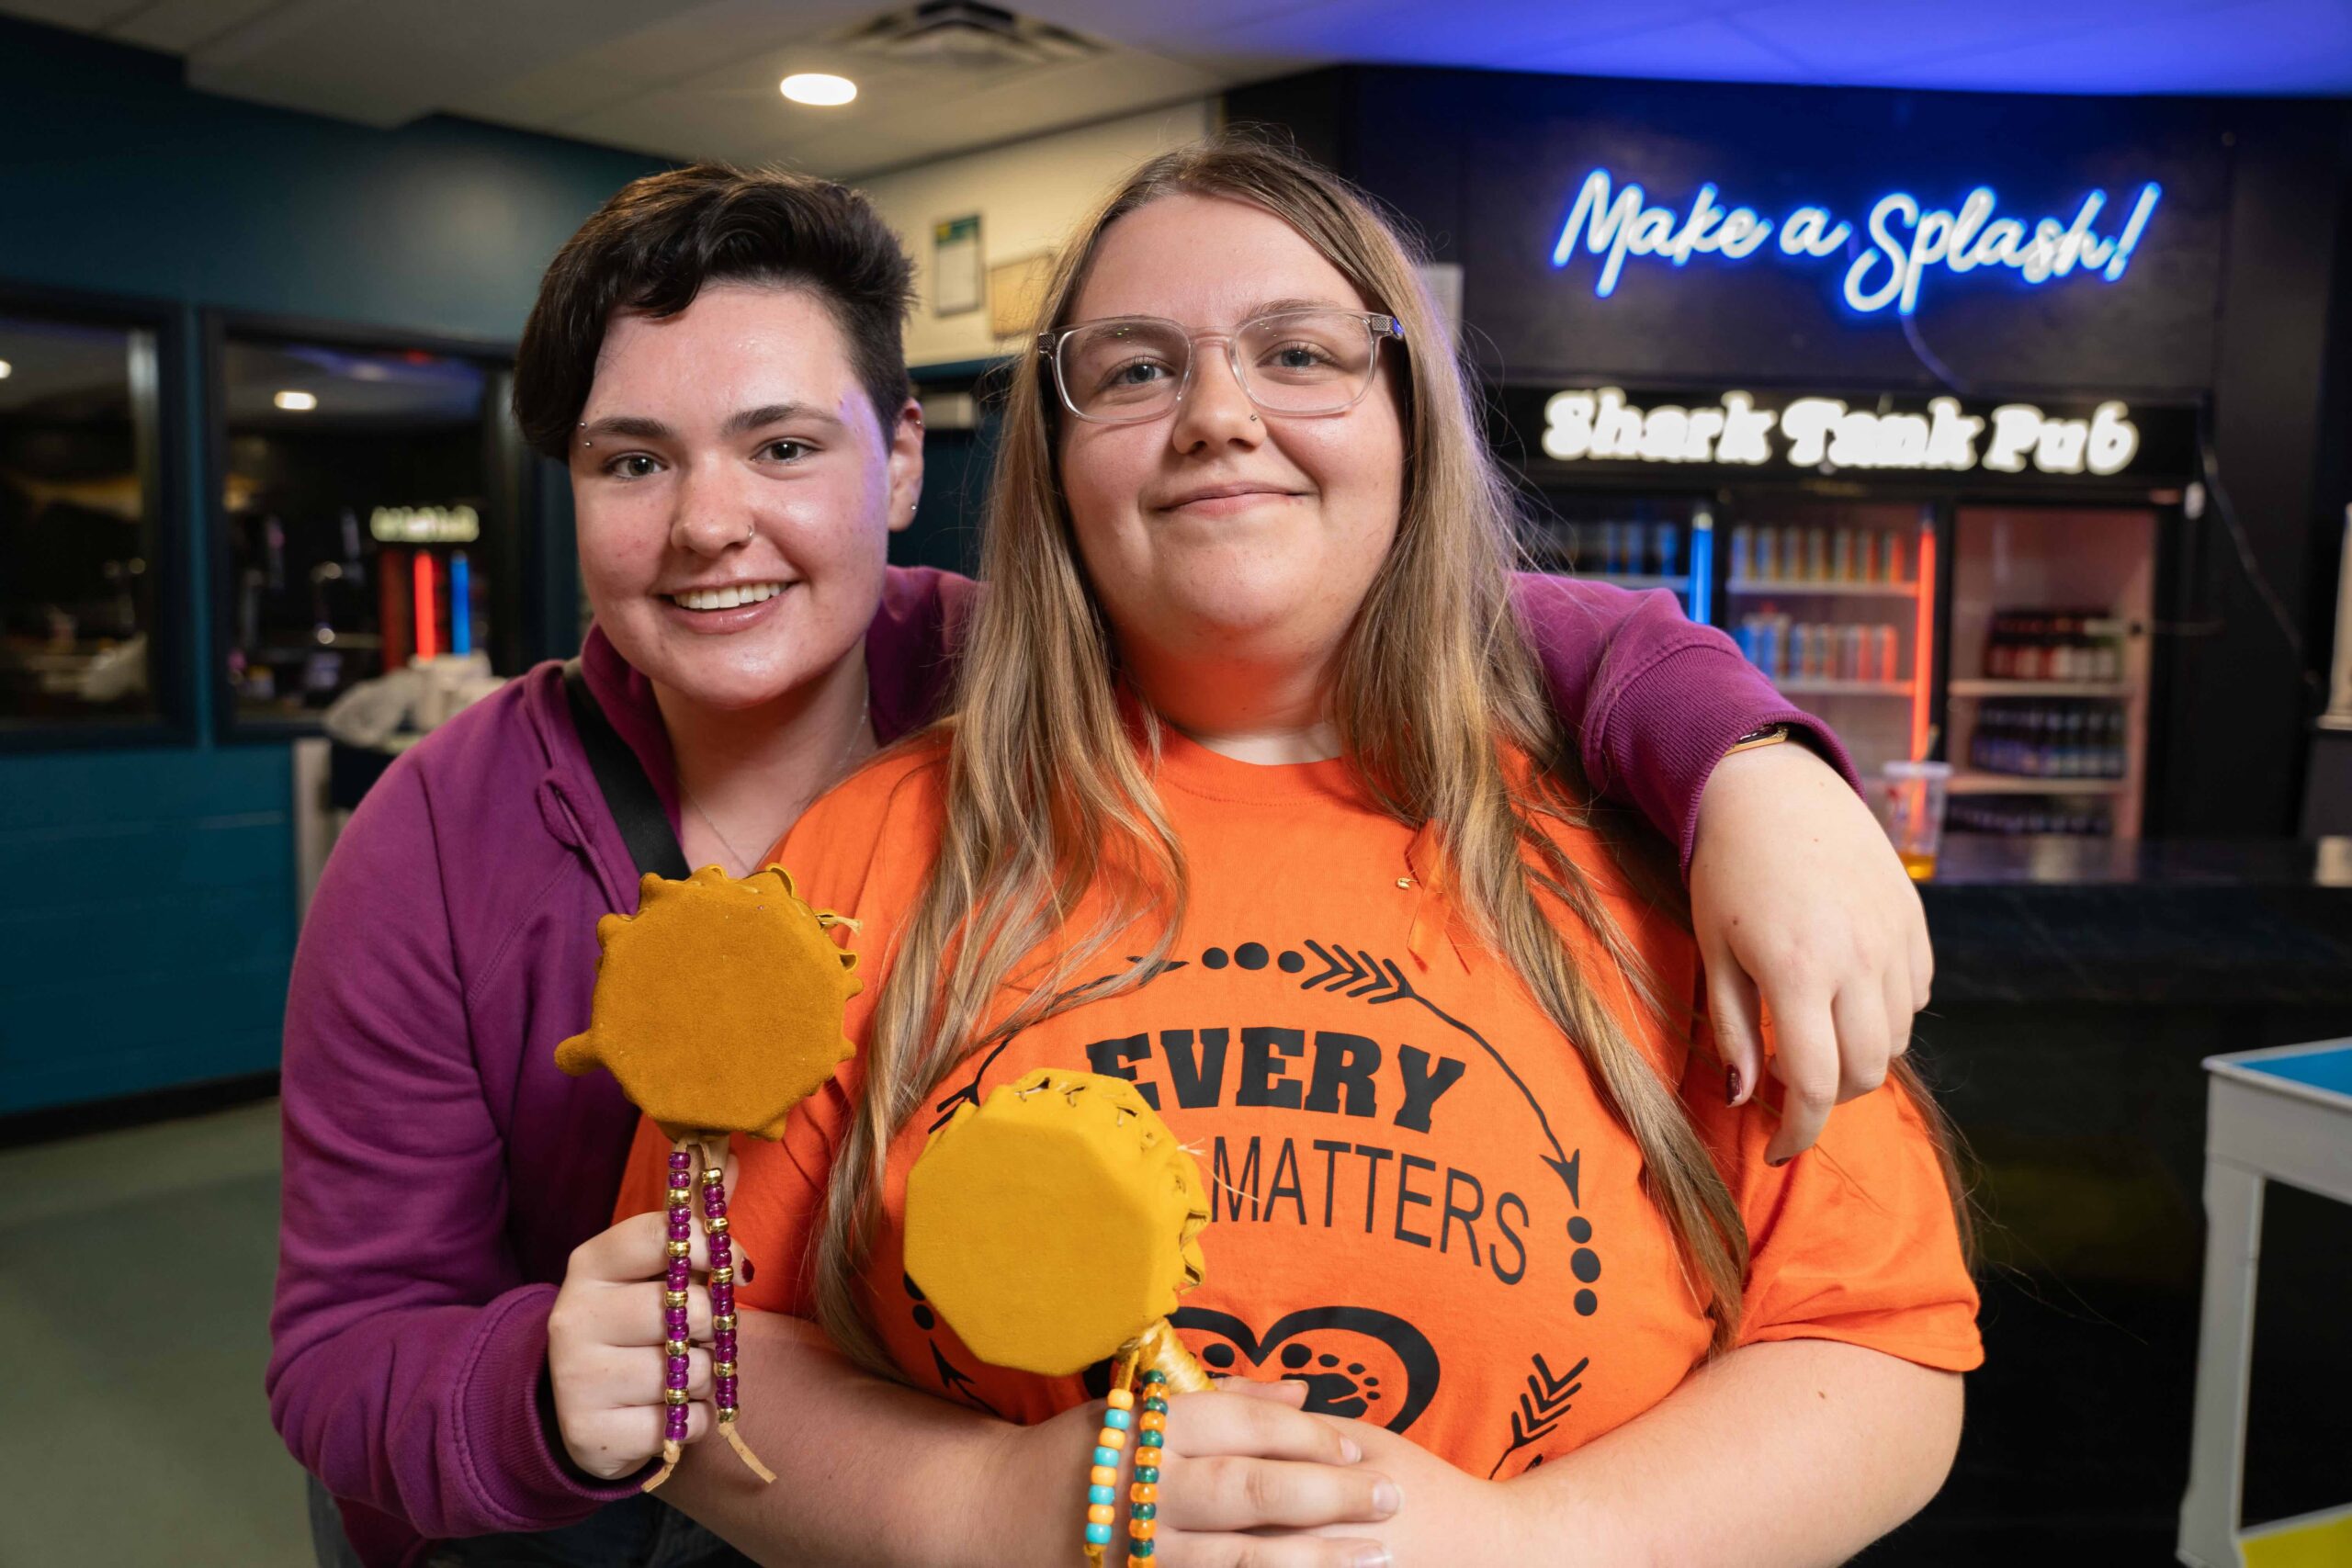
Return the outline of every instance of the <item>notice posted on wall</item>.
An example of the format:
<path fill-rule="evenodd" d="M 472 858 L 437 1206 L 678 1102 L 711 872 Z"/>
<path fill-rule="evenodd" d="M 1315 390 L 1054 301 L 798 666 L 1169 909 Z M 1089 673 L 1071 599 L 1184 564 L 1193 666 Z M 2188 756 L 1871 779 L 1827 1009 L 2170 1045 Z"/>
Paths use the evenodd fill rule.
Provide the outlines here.
<path fill-rule="evenodd" d="M 985 282 L 978 214 L 938 221 L 933 225 L 933 288 L 934 315 L 944 317 L 979 310 L 985 299 Z"/>

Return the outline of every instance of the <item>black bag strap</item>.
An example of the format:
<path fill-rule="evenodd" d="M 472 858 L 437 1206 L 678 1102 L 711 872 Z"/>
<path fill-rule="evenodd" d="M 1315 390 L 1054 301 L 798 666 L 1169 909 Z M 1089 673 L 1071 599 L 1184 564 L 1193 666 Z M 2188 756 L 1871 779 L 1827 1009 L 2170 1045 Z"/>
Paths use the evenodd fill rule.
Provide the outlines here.
<path fill-rule="evenodd" d="M 573 659 L 563 666 L 563 683 L 573 720 L 602 794 L 639 874 L 652 874 L 679 881 L 690 875 L 685 856 L 655 788 L 634 752 L 616 730 L 588 686 L 579 660 Z"/>

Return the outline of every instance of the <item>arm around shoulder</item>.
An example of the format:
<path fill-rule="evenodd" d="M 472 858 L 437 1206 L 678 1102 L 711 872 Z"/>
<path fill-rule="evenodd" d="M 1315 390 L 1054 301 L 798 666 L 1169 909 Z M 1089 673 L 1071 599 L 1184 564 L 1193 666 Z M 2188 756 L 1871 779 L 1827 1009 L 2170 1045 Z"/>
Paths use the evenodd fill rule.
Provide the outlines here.
<path fill-rule="evenodd" d="M 1842 744 L 1828 726 L 1789 702 L 1722 631 L 1689 621 L 1675 595 L 1666 590 L 1634 592 L 1603 583 L 1530 573 L 1519 576 L 1514 589 L 1521 619 L 1550 687 L 1555 711 L 1576 742 L 1587 776 L 1600 795 L 1632 805 L 1676 845 L 1687 869 L 1696 840 L 1702 794 L 1719 762 L 1743 734 L 1781 723 L 1852 785 L 1859 783 Z"/>

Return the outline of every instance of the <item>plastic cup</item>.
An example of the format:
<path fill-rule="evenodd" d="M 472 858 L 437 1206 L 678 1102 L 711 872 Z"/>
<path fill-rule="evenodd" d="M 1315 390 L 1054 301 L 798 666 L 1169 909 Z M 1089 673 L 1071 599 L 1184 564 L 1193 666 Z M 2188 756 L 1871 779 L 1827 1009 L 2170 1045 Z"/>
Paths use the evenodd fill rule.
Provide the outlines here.
<path fill-rule="evenodd" d="M 1953 770 L 1949 763 L 1930 761 L 1896 761 L 1884 763 L 1878 794 L 1879 816 L 1908 874 L 1916 883 L 1930 880 L 1936 873 L 1942 835 L 1947 796 Z"/>

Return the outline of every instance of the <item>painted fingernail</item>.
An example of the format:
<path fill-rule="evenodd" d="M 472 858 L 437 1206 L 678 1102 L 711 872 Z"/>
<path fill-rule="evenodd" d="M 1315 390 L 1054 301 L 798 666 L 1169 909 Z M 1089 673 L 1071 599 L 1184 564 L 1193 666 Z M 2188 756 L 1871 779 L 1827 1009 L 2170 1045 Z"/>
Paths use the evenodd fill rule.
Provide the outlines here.
<path fill-rule="evenodd" d="M 1376 1483 L 1373 1495 L 1373 1504 L 1377 1516 L 1386 1517 L 1396 1513 L 1401 1506 L 1401 1493 L 1393 1482 L 1384 1480 Z"/>
<path fill-rule="evenodd" d="M 741 1280 L 747 1283 L 751 1282 L 755 1275 L 752 1260 L 746 1255 L 738 1259 L 738 1266 Z"/>
<path fill-rule="evenodd" d="M 1736 1106 L 1739 1100 L 1743 1080 L 1739 1070 L 1736 1066 L 1726 1068 L 1726 1081 L 1725 1102 L 1727 1106 Z"/>
<path fill-rule="evenodd" d="M 1342 1438 L 1340 1453 L 1343 1463 L 1352 1464 L 1358 1462 L 1362 1457 L 1361 1447 L 1352 1438 Z"/>

